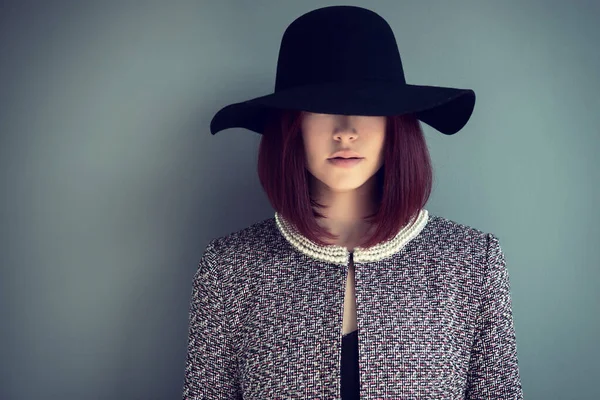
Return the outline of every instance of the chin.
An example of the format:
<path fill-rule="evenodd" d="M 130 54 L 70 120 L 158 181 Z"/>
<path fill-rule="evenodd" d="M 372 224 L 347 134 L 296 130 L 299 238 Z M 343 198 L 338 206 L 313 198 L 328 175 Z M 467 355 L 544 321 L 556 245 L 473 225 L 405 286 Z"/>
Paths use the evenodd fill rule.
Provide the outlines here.
<path fill-rule="evenodd" d="M 319 182 L 319 186 L 321 186 L 327 190 L 334 192 L 349 192 L 360 188 L 368 182 L 374 175 L 365 174 L 364 171 L 357 171 L 352 174 L 341 174 L 337 173 L 333 174 L 327 173 L 319 174 L 319 177 L 311 172 L 311 178 Z"/>
<path fill-rule="evenodd" d="M 366 180 L 356 180 L 352 181 L 329 183 L 325 182 L 325 184 L 331 191 L 338 192 L 346 192 L 358 189 L 366 183 Z"/>

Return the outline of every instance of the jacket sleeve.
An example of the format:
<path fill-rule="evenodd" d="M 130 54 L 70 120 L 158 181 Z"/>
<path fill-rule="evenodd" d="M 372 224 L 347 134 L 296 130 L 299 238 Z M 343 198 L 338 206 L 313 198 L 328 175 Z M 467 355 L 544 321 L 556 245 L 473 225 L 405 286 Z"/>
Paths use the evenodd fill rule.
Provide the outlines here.
<path fill-rule="evenodd" d="M 192 290 L 189 312 L 189 323 L 187 353 L 183 394 L 183 400 L 225 400 L 242 398 L 238 385 L 236 374 L 236 363 L 228 328 L 227 317 L 224 303 L 222 281 L 220 277 L 219 258 L 212 240 L 207 246 L 202 256 L 193 279 Z"/>
<path fill-rule="evenodd" d="M 522 389 L 517 357 L 516 338 L 513 322 L 509 275 L 506 267 L 505 258 L 497 237 L 488 232 L 487 237 L 487 255 L 486 272 L 482 288 L 480 310 L 477 317 L 475 337 L 471 351 L 465 398 L 469 400 L 481 399 L 510 400 L 523 399 Z"/>

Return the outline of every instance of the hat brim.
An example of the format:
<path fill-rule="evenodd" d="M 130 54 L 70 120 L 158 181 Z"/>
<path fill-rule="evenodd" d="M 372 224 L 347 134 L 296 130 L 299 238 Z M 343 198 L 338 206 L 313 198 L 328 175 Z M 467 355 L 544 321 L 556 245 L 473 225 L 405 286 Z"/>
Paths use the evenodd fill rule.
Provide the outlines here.
<path fill-rule="evenodd" d="M 310 85 L 284 90 L 238 103 L 231 104 L 220 109 L 214 116 L 210 125 L 210 130 L 213 135 L 225 129 L 240 127 L 262 134 L 269 110 L 276 109 L 300 110 L 319 113 L 349 115 L 382 116 L 401 115 L 412 113 L 418 119 L 444 134 L 453 135 L 464 127 L 473 113 L 475 102 L 475 94 L 473 90 L 447 87 L 419 85 L 409 85 L 393 86 L 388 82 L 351 82 Z"/>

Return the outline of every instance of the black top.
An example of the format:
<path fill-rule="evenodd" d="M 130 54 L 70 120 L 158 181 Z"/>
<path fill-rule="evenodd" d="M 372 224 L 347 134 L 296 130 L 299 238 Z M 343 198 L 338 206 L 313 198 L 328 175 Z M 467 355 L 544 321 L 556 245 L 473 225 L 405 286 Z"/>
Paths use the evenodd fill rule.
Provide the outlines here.
<path fill-rule="evenodd" d="M 347 334 L 342 337 L 341 366 L 341 398 L 344 400 L 359 399 L 359 379 L 358 356 L 358 331 L 356 330 Z"/>

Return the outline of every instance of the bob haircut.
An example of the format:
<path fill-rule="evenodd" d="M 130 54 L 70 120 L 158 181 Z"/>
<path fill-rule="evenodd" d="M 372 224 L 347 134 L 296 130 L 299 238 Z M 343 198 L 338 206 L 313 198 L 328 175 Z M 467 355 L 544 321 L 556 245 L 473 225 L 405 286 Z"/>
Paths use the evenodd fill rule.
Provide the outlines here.
<path fill-rule="evenodd" d="M 433 174 L 429 152 L 419 120 L 412 114 L 387 117 L 383 164 L 373 178 L 377 180 L 375 198 L 377 212 L 365 218 L 371 224 L 372 234 L 361 242 L 360 247 L 366 248 L 391 239 L 418 214 L 428 200 L 432 190 Z M 273 208 L 307 238 L 318 245 L 331 245 L 321 238 L 337 239 L 337 235 L 332 234 L 317 224 L 316 218 L 325 218 L 315 208 L 325 208 L 313 199 L 310 192 L 310 178 L 315 179 L 306 168 L 306 160 L 301 131 L 301 124 L 305 111 L 281 110 L 273 110 L 268 116 L 259 146 L 258 163 L 258 173 L 261 184 Z"/>

